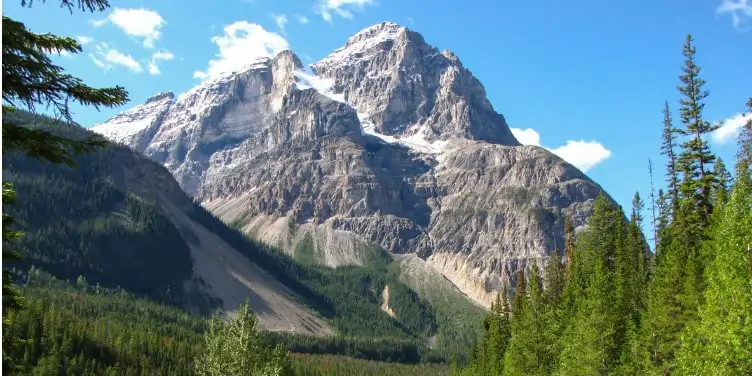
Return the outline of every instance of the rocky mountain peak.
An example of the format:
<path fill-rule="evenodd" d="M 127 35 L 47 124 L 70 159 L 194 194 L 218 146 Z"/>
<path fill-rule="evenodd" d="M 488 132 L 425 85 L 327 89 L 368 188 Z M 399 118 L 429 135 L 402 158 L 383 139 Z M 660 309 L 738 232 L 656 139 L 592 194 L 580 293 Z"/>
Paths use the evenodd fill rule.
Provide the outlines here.
<path fill-rule="evenodd" d="M 311 66 L 317 75 L 333 80 L 333 91 L 342 94 L 346 102 L 355 108 L 361 116 L 361 120 L 369 122 L 376 133 L 396 137 L 419 137 L 427 142 L 444 141 L 455 139 L 468 139 L 508 145 L 519 145 L 502 115 L 497 113 L 486 97 L 485 89 L 469 70 L 465 69 L 455 55 L 447 52 L 442 53 L 436 48 L 427 44 L 420 34 L 394 23 L 385 22 L 365 29 L 348 39 L 346 44 Z"/>
<path fill-rule="evenodd" d="M 228 223 L 236 223 L 252 236 L 293 254 L 302 248 L 323 265 L 335 266 L 367 263 L 375 245 L 394 254 L 413 253 L 424 259 L 478 303 L 489 304 L 501 286 L 510 283 L 517 269 L 545 260 L 550 251 L 563 248 L 563 218 L 570 215 L 576 227 L 584 224 L 592 211 L 593 200 L 602 189 L 581 172 L 543 148 L 519 145 L 504 119 L 487 100 L 484 87 L 453 53 L 429 45 L 420 34 L 394 23 L 383 23 L 367 28 L 347 40 L 344 46 L 307 69 L 292 51 L 283 51 L 273 58 L 258 59 L 239 69 L 211 78 L 175 98 L 163 93 L 93 129 L 127 144 L 167 167 L 184 190 Z"/>
<path fill-rule="evenodd" d="M 160 92 L 148 98 L 147 99 L 145 103 L 146 104 L 154 102 L 158 102 L 164 100 L 171 100 L 175 98 L 174 92 L 170 91 L 166 91 L 168 92 Z"/>

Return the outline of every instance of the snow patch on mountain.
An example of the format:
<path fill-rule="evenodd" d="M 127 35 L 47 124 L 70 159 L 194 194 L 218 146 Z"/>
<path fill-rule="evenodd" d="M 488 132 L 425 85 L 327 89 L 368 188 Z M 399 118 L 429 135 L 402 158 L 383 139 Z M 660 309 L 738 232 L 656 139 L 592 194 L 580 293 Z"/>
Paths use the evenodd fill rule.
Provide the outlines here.
<path fill-rule="evenodd" d="M 317 76 L 313 73 L 300 70 L 293 73 L 298 82 L 294 83 L 299 90 L 314 89 L 321 94 L 335 101 L 345 103 L 344 94 L 340 93 L 334 93 L 332 88 L 334 84 L 334 80 Z"/>
<path fill-rule="evenodd" d="M 174 95 L 170 92 L 159 93 L 149 98 L 146 103 L 127 110 L 119 114 L 105 122 L 92 126 L 90 130 L 100 134 L 113 141 L 121 143 L 130 144 L 137 135 L 151 126 L 174 103 L 175 99 Z"/>
<path fill-rule="evenodd" d="M 428 130 L 427 125 L 417 125 L 410 128 L 416 130 L 412 135 L 404 137 L 397 137 L 382 134 L 376 131 L 377 127 L 373 122 L 369 120 L 369 115 L 358 112 L 357 114 L 361 124 L 362 130 L 362 134 L 372 136 L 378 138 L 387 143 L 392 144 L 399 144 L 404 146 L 417 153 L 435 154 L 439 154 L 443 153 L 450 141 L 436 140 L 438 141 L 429 141 L 425 135 Z"/>

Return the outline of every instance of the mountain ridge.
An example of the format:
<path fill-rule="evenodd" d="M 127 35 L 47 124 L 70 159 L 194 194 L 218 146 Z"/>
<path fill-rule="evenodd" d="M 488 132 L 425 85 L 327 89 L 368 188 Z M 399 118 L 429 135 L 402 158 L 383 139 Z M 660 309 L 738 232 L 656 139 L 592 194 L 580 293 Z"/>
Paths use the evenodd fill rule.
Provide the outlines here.
<path fill-rule="evenodd" d="M 302 243 L 311 240 L 314 258 L 326 266 L 365 265 L 374 244 L 393 254 L 413 253 L 419 255 L 477 303 L 488 306 L 503 285 L 512 285 L 517 268 L 528 269 L 531 262 L 543 263 L 553 249 L 563 249 L 564 216 L 569 216 L 577 227 L 585 225 L 595 197 L 605 191 L 578 169 L 541 147 L 519 145 L 506 122 L 487 100 L 483 86 L 452 53 L 427 45 L 420 34 L 393 23 L 381 23 L 353 35 L 343 47 L 306 69 L 292 51 L 284 51 L 273 58 L 261 59 L 240 70 L 204 82 L 169 101 L 157 111 L 144 111 L 143 128 L 122 139 L 171 171 L 184 190 L 227 223 L 236 223 L 248 234 L 294 255 Z M 109 137 L 107 129 L 117 123 L 116 119 L 91 128 Z"/>

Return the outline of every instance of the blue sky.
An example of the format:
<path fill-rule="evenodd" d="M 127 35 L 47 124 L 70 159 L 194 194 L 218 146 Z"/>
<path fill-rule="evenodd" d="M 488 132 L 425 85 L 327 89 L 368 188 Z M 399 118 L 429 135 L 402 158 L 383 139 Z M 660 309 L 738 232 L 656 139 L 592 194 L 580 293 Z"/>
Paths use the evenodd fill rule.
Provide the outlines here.
<path fill-rule="evenodd" d="M 711 146 L 731 165 L 735 151 L 733 127 L 752 93 L 752 76 L 748 70 L 752 59 L 752 0 L 696 0 L 572 1 L 486 0 L 466 1 L 432 0 L 221 0 L 213 4 L 191 0 L 111 1 L 113 8 L 103 13 L 70 13 L 57 7 L 57 1 L 36 2 L 32 9 L 20 8 L 20 0 L 4 1 L 3 13 L 26 23 L 33 30 L 80 38 L 84 53 L 54 58 L 72 73 L 94 86 L 125 85 L 133 102 L 120 109 L 100 111 L 75 106 L 76 120 L 87 127 L 96 124 L 160 91 L 184 92 L 205 77 L 236 66 L 253 55 L 290 47 L 306 63 L 314 62 L 342 45 L 349 36 L 370 25 L 384 21 L 395 21 L 423 34 L 428 43 L 454 52 L 485 86 L 491 102 L 526 143 L 541 143 L 582 168 L 627 208 L 635 189 L 646 197 L 648 190 L 647 159 L 652 158 L 656 164 L 656 177 L 661 184 L 663 159 L 658 155 L 664 99 L 676 110 L 678 77 L 683 61 L 680 49 L 688 32 L 695 37 L 702 74 L 710 91 L 705 114 L 708 121 L 728 120 L 723 132 L 712 138 Z"/>

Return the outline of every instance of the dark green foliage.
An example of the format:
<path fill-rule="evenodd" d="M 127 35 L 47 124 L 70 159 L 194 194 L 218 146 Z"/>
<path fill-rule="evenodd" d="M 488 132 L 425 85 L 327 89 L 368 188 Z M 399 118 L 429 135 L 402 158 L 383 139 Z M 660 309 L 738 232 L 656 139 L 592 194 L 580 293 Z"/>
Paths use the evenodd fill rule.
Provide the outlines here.
<path fill-rule="evenodd" d="M 10 332 L 32 340 L 14 350 L 14 355 L 23 360 L 33 374 L 47 374 L 61 365 L 67 374 L 86 374 L 166 375 L 187 376 L 194 375 L 194 361 L 201 352 L 204 342 L 201 336 L 207 328 L 207 320 L 189 315 L 181 310 L 137 298 L 121 290 L 111 290 L 80 283 L 77 289 L 34 268 L 28 275 L 23 291 L 30 301 L 28 310 L 20 311 L 10 328 Z M 293 368 L 297 376 L 322 375 L 439 375 L 448 373 L 448 367 L 440 365 L 406 365 L 371 361 L 366 353 L 373 359 L 386 358 L 386 350 L 396 359 L 402 349 L 382 347 L 365 343 L 357 344 L 339 339 L 339 348 L 362 349 L 364 361 L 347 357 L 298 354 L 293 357 Z M 289 335 L 284 341 L 269 332 L 260 337 L 269 347 L 281 344 L 286 347 L 296 336 Z M 300 349 L 324 349 L 326 343 L 334 343 L 336 339 L 323 339 L 319 342 L 311 336 L 305 346 L 301 341 L 296 346 Z M 327 349 L 319 352 L 338 352 Z"/>
<path fill-rule="evenodd" d="M 34 264 L 58 277 L 74 281 L 81 274 L 91 283 L 113 288 L 119 286 L 129 291 L 178 304 L 182 302 L 183 281 L 190 279 L 192 266 L 188 247 L 175 227 L 154 205 L 118 188 L 112 181 L 113 167 L 128 160 L 121 158 L 127 149 L 113 146 L 85 155 L 76 156 L 72 159 L 78 167 L 72 168 L 65 165 L 48 165 L 19 153 L 6 153 L 3 163 L 9 180 L 14 183 L 19 192 L 18 203 L 6 208 L 18 221 L 17 227 L 24 231 L 24 236 L 15 242 L 16 249 L 25 256 L 16 266 L 24 270 Z M 13 121 L 27 128 L 47 132 L 74 140 L 84 138 L 88 133 L 75 126 L 64 124 L 50 125 L 47 118 L 24 113 L 18 113 L 13 116 Z"/>

